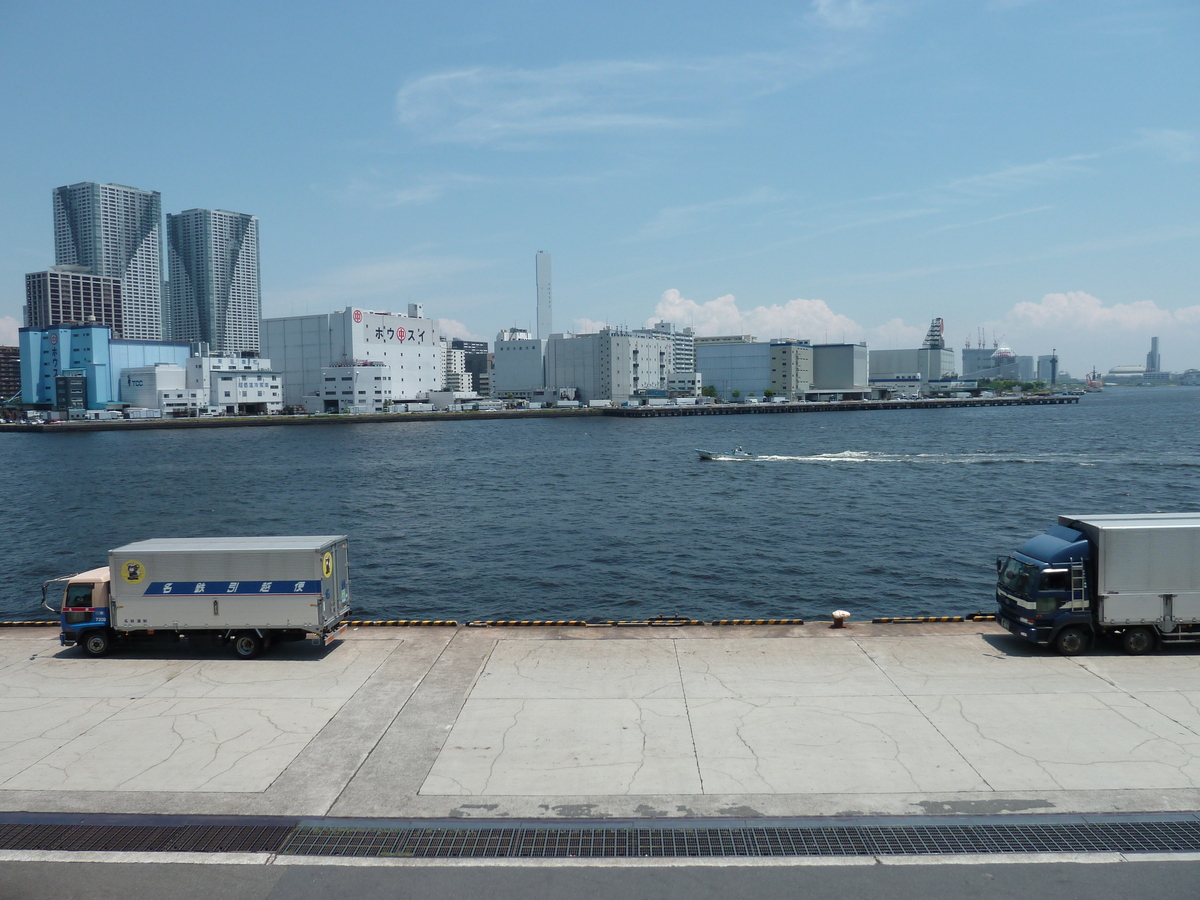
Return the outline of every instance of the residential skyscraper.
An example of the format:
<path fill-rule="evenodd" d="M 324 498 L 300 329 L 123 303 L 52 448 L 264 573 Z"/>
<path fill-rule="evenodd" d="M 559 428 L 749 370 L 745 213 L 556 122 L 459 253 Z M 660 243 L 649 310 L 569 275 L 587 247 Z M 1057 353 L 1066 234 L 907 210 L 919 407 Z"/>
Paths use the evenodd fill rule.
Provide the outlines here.
<path fill-rule="evenodd" d="M 549 339 L 552 327 L 551 268 L 551 257 L 549 253 L 538 251 L 536 255 L 537 315 L 537 338 L 543 342 Z"/>
<path fill-rule="evenodd" d="M 85 266 L 92 274 L 121 279 L 121 334 L 128 339 L 157 340 L 162 338 L 161 198 L 159 193 L 121 185 L 85 182 L 56 188 L 53 192 L 56 265 Z"/>
<path fill-rule="evenodd" d="M 176 340 L 204 341 L 216 352 L 257 352 L 260 347 L 259 333 L 261 310 L 259 279 L 258 221 L 255 216 L 222 210 L 193 209 L 166 216 L 169 273 L 168 314 L 171 337 Z"/>

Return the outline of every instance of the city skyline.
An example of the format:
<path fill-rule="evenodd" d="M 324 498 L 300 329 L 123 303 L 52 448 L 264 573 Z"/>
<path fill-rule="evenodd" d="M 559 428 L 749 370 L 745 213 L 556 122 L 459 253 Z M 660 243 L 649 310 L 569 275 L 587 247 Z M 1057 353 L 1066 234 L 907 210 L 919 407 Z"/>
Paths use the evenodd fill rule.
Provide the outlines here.
<path fill-rule="evenodd" d="M 90 179 L 160 191 L 169 208 L 253 209 L 271 236 L 262 250 L 262 313 L 265 317 L 326 313 L 350 304 L 382 310 L 423 302 L 451 336 L 491 339 L 501 327 L 537 327 L 529 257 L 541 248 L 555 255 L 555 329 L 581 331 L 606 323 L 638 327 L 661 318 L 703 333 L 866 341 L 877 349 L 917 347 L 931 316 L 945 318 L 947 345 L 957 350 L 980 332 L 1034 357 L 1055 349 L 1071 373 L 1141 363 L 1150 336 L 1162 335 L 1162 366 L 1173 371 L 1200 366 L 1197 76 L 1191 63 L 1200 13 L 1187 4 L 1099 2 L 1084 9 L 1042 2 L 995 0 L 968 9 L 946 2 L 820 1 L 804 5 L 761 3 L 747 10 L 622 4 L 596 12 L 537 2 L 509 10 L 462 2 L 418 13 L 367 5 L 268 28 L 260 11 L 228 4 L 114 17 L 111 6 L 73 6 L 72 21 L 97 39 L 52 62 L 37 53 L 62 25 L 54 9 L 6 8 L 0 18 L 9 141 L 2 150 L 6 215 L 0 218 L 0 343 L 21 323 L 25 275 L 55 263 L 46 196 L 55 186 Z M 62 98 L 92 70 L 104 70 L 107 102 L 69 110 L 85 141 L 61 141 Z M 188 61 L 218 48 L 249 59 L 249 72 L 193 71 Z M 322 58 L 297 52 L 320 37 Z M 212 151 L 238 142 L 237 161 Z M 147 83 L 146 66 L 167 76 Z"/>

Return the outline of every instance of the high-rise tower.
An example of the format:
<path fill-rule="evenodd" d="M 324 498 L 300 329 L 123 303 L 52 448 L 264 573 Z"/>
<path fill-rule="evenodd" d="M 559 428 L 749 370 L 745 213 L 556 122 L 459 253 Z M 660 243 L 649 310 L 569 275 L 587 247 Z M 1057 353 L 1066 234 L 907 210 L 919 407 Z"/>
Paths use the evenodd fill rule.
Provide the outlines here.
<path fill-rule="evenodd" d="M 162 338 L 162 268 L 160 242 L 161 226 L 161 194 L 122 185 L 85 182 L 56 188 L 53 193 L 56 265 L 85 266 L 93 275 L 120 278 L 122 335 L 126 338 L 156 340 Z"/>
<path fill-rule="evenodd" d="M 543 341 L 548 340 L 552 329 L 551 265 L 551 257 L 549 253 L 538 251 L 536 255 L 537 315 L 537 338 Z"/>
<path fill-rule="evenodd" d="M 1159 337 L 1152 337 L 1150 350 L 1147 355 L 1145 371 L 1148 373 L 1158 373 L 1161 369 L 1161 359 L 1159 351 Z"/>
<path fill-rule="evenodd" d="M 221 210 L 194 209 L 166 216 L 169 271 L 168 304 L 171 337 L 176 340 L 203 341 L 215 352 L 258 352 L 261 309 L 259 280 L 258 221 L 255 216 Z"/>

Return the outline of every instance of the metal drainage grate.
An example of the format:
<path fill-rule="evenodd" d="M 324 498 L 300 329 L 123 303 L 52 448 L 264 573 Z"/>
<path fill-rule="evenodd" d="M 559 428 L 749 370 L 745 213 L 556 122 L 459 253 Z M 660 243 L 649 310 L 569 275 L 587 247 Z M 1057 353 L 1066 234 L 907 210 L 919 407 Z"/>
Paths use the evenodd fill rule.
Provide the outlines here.
<path fill-rule="evenodd" d="M 268 853 L 277 852 L 294 829 L 290 826 L 184 825 L 174 826 L 31 824 L 0 824 L 0 849 L 10 850 L 132 852 L 237 852 Z"/>
<path fill-rule="evenodd" d="M 0 824 L 0 849 L 116 852 L 279 853 L 296 856 L 447 858 L 572 858 L 791 857 L 919 856 L 944 854 L 1200 852 L 1200 818 L 1174 820 L 818 826 L 707 825 L 702 827 L 554 827 L 522 826 L 338 827 L 286 823 L 246 825 L 212 823 L 167 825 L 30 823 Z"/>
<path fill-rule="evenodd" d="M 804 827 L 605 828 L 378 828 L 298 827 L 280 852 L 287 855 L 316 856 L 447 858 L 562 858 L 864 856 L 1086 852 L 1200 852 L 1200 820 L 1092 823 Z"/>

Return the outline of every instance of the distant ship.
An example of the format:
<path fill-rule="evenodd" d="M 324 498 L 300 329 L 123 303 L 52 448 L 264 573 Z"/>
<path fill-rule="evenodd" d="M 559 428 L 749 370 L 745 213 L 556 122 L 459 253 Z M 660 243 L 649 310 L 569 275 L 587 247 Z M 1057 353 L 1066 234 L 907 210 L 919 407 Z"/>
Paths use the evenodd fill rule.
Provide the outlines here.
<path fill-rule="evenodd" d="M 1085 389 L 1089 392 L 1098 392 L 1103 390 L 1103 385 L 1101 377 L 1094 367 L 1092 371 L 1089 375 L 1085 375 Z"/>

